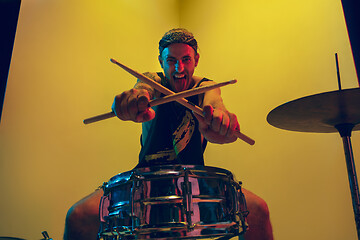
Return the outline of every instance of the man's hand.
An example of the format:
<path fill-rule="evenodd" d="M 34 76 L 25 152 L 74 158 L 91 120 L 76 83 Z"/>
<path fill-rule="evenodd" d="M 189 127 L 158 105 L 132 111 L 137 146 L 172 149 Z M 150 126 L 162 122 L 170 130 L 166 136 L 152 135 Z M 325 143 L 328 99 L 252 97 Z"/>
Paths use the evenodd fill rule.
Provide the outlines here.
<path fill-rule="evenodd" d="M 133 88 L 120 94 L 115 97 L 112 107 L 113 112 L 115 113 L 118 118 L 125 121 L 144 122 L 152 120 L 155 116 L 154 110 L 149 107 L 150 97 L 149 92 L 144 89 L 137 89 Z"/>
<path fill-rule="evenodd" d="M 211 105 L 207 105 L 203 107 L 204 117 L 198 115 L 194 113 L 199 123 L 199 130 L 203 135 L 209 142 L 221 144 L 234 142 L 238 138 L 234 135 L 235 131 L 240 131 L 240 127 L 235 114 L 219 109 L 214 109 Z"/>

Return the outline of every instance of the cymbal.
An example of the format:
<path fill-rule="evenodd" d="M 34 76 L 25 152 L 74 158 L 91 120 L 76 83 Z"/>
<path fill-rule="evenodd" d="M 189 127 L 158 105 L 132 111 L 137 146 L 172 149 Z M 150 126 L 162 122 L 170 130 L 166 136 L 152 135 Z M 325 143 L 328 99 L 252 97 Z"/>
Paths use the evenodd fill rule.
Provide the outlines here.
<path fill-rule="evenodd" d="M 268 123 L 275 127 L 286 130 L 303 132 L 326 133 L 337 132 L 338 130 L 334 127 L 340 124 L 353 124 L 354 126 L 353 130 L 360 130 L 360 88 L 351 88 L 353 89 L 348 89 L 322 93 L 308 96 L 291 101 L 277 107 L 270 112 L 267 117 Z"/>

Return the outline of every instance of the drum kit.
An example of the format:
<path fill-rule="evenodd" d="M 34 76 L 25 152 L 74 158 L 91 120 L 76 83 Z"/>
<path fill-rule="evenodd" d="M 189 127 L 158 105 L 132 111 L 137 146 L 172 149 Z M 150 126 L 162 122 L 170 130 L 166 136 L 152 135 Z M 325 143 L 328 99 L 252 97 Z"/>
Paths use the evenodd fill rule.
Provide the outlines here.
<path fill-rule="evenodd" d="M 98 234 L 98 239 L 106 240 L 159 239 L 210 239 L 224 240 L 238 236 L 241 240 L 248 227 L 246 220 L 248 212 L 241 185 L 230 171 L 224 169 L 206 166 L 182 165 L 166 165 L 141 168 L 118 174 L 102 185 L 104 192 L 100 205 L 100 228 Z M 339 90 L 304 97 L 281 105 L 270 112 L 267 117 L 268 123 L 275 127 L 286 130 L 303 132 L 326 133 L 339 132 L 343 143 L 358 237 L 360 240 L 360 204 L 359 189 L 352 150 L 351 137 L 352 131 L 360 130 L 360 88 L 342 90 L 339 85 Z M 348 23 L 356 23 L 358 14 L 353 14 L 355 1 L 347 0 L 342 0 L 347 24 L 353 49 L 360 49 L 358 30 L 358 25 Z M 111 112 L 84 120 L 85 124 L 116 116 Z M 203 111 L 188 104 L 185 99 L 181 98 L 176 100 L 201 115 Z M 238 137 L 253 146 L 255 141 L 238 131 Z M 132 70 L 112 59 L 112 62 L 120 66 L 134 75 L 139 74 Z M 21 240 L 20 238 L 0 237 L 0 240 Z M 355 62 L 360 62 L 359 54 L 354 54 Z M 45 230 L 42 238 L 51 240 Z M 140 73 L 138 77 L 146 79 Z M 165 95 L 172 94 L 165 91 Z M 360 64 L 355 64 L 358 69 Z"/>
<path fill-rule="evenodd" d="M 206 238 L 229 239 L 237 235 L 241 240 L 247 228 L 246 220 L 247 212 L 246 203 L 241 190 L 241 183 L 237 182 L 229 171 L 217 168 L 200 166 L 163 166 L 140 169 L 120 174 L 112 178 L 103 186 L 104 195 L 100 209 L 101 223 L 99 238 L 106 240 L 129 239 L 202 239 Z M 339 90 L 304 97 L 281 105 L 271 111 L 267 117 L 268 123 L 277 128 L 293 131 L 321 133 L 328 133 L 339 132 L 343 142 L 358 238 L 360 240 L 360 199 L 351 141 L 351 135 L 352 131 L 360 130 L 360 88 L 342 90 L 341 87 L 337 56 L 336 54 Z M 356 70 L 360 75 L 360 34 L 358 26 L 360 22 L 359 14 L 360 8 L 358 1 L 350 0 L 341 0 L 353 54 Z M 239 132 L 239 138 L 252 145 L 255 141 Z"/>
<path fill-rule="evenodd" d="M 98 234 L 98 240 L 173 239 L 211 239 L 224 240 L 236 237 L 244 240 L 244 234 L 248 228 L 246 218 L 249 213 L 247 209 L 246 202 L 241 185 L 230 171 L 215 167 L 191 165 L 163 165 L 143 168 L 136 168 L 130 171 L 118 174 L 102 185 L 104 193 L 100 203 L 100 227 Z M 339 90 L 312 95 L 288 102 L 273 109 L 267 116 L 268 123 L 275 127 L 286 130 L 303 132 L 326 133 L 339 132 L 343 143 L 358 237 L 360 240 L 360 199 L 351 141 L 351 135 L 352 131 L 360 130 L 360 88 L 342 90 L 338 73 Z M 111 112 L 87 119 L 83 122 L 86 124 L 113 117 L 115 113 Z M 252 145 L 255 141 L 238 131 L 239 138 Z M 42 233 L 46 239 L 50 239 L 47 234 Z M 0 238 L 5 240 L 18 238 Z M 186 99 L 175 99 L 182 101 Z"/>
<path fill-rule="evenodd" d="M 129 239 L 202 239 L 206 238 L 229 239 L 235 236 L 242 237 L 247 228 L 246 219 L 247 213 L 246 202 L 241 191 L 241 183 L 237 182 L 231 172 L 219 168 L 200 166 L 178 166 L 162 166 L 139 169 L 119 174 L 103 185 L 104 195 L 100 209 L 101 223 L 99 238 L 106 240 Z M 339 132 L 343 140 L 344 148 L 355 217 L 358 234 L 360 225 L 360 204 L 359 191 L 352 150 L 351 137 L 352 131 L 360 130 L 360 88 L 332 91 L 305 97 L 281 105 L 271 111 L 266 118 L 269 124 L 278 128 L 292 131 L 322 133 L 328 133 Z"/>

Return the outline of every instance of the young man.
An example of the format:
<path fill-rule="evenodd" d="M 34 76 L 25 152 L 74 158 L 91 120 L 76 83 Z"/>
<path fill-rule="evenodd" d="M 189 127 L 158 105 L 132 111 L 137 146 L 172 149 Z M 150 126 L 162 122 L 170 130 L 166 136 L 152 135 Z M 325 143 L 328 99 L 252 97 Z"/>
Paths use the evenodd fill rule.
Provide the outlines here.
<path fill-rule="evenodd" d="M 146 167 L 158 165 L 171 165 L 175 164 L 190 165 L 204 165 L 203 153 L 207 142 L 222 144 L 236 141 L 235 131 L 240 130 L 236 115 L 228 111 L 223 104 L 219 89 L 212 90 L 200 95 L 189 98 L 191 102 L 203 108 L 203 116 L 198 115 L 175 102 L 168 103 L 150 108 L 149 103 L 151 99 L 162 97 L 160 93 L 144 82 L 138 81 L 135 87 L 116 96 L 112 108 L 118 118 L 125 121 L 142 122 L 141 150 L 139 156 L 139 162 L 136 168 Z M 215 83 L 205 78 L 201 78 L 193 75 L 199 60 L 199 55 L 197 51 L 197 42 L 191 33 L 184 29 L 172 29 L 163 36 L 159 43 L 159 61 L 164 73 L 146 73 L 146 75 L 174 92 L 179 92 L 193 88 Z M 77 203 L 69 210 L 66 220 L 64 240 L 79 239 L 95 240 L 99 227 L 99 203 L 104 191 L 98 190 Z M 267 204 L 260 198 L 247 190 L 243 189 L 248 209 L 250 213 L 247 218 L 249 228 L 245 235 L 245 240 L 258 239 L 273 239 Z"/>

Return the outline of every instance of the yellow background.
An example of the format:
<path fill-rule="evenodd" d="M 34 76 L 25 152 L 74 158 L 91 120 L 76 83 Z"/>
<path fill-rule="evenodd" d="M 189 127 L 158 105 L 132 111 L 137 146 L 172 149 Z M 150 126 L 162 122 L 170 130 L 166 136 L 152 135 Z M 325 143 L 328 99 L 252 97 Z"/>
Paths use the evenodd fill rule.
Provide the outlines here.
<path fill-rule="evenodd" d="M 356 230 L 341 138 L 338 133 L 322 134 L 291 132 L 274 128 L 266 122 L 266 116 L 274 108 L 288 101 L 305 96 L 338 89 L 334 53 L 339 53 L 340 66 L 343 88 L 353 88 L 358 86 L 340 0 L 307 0 L 299 1 L 277 0 L 221 0 L 109 0 L 103 1 L 85 0 L 22 0 L 0 129 L 0 235 L 40 240 L 42 231 L 46 230 L 54 240 L 62 238 L 65 215 L 71 205 L 116 174 L 130 170 L 136 165 L 139 149 L 140 124 L 112 119 L 85 126 L 82 119 L 109 111 L 115 95 L 132 87 L 136 79 L 109 61 L 111 57 L 141 72 L 162 70 L 157 61 L 158 41 L 165 32 L 174 27 L 185 27 L 194 33 L 199 43 L 201 58 L 195 74 L 219 81 L 238 79 L 238 83 L 221 89 L 228 109 L 237 114 L 243 132 L 256 140 L 256 145 L 250 146 L 241 141 L 226 145 L 209 144 L 205 156 L 206 164 L 227 169 L 233 172 L 246 188 L 263 197 L 269 205 L 275 240 L 326 239 L 356 239 Z M 352 138 L 356 164 L 360 165 L 359 132 L 354 132 Z"/>

